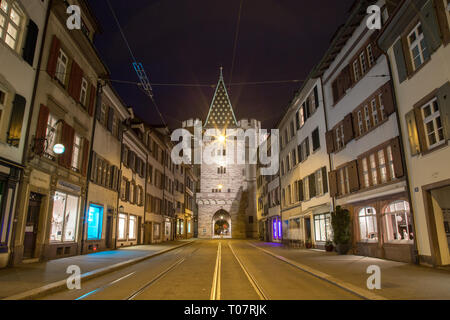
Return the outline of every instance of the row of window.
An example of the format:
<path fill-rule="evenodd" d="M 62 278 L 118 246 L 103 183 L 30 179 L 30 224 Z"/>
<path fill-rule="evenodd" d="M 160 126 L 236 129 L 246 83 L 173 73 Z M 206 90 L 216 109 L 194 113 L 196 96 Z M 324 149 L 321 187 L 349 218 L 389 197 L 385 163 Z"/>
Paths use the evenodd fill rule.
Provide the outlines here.
<path fill-rule="evenodd" d="M 358 157 L 358 159 L 350 162 L 330 172 L 330 196 L 341 196 L 356 192 L 362 189 L 384 184 L 404 176 L 403 167 L 399 143 L 399 139 L 395 138 Z"/>
<path fill-rule="evenodd" d="M 119 116 L 117 112 L 112 107 L 102 104 L 97 112 L 96 118 L 109 132 L 121 142 L 122 129 Z"/>
<path fill-rule="evenodd" d="M 135 204 L 139 206 L 143 206 L 144 204 L 144 191 L 142 187 L 143 186 L 137 185 L 135 181 L 131 181 L 125 177 L 122 177 L 121 183 L 120 196 L 120 197 L 122 201 L 126 201 L 132 204 Z"/>
<path fill-rule="evenodd" d="M 296 181 L 282 190 L 282 200 L 285 207 L 295 204 L 299 202 L 308 201 L 313 198 L 322 196 L 328 192 L 327 173 L 326 167 L 323 167 L 312 174 L 308 176 L 301 180 Z"/>
<path fill-rule="evenodd" d="M 299 109 L 296 113 L 295 120 L 295 125 L 293 119 L 289 124 L 289 126 L 285 128 L 283 133 L 280 138 L 281 140 L 281 149 L 283 149 L 290 140 L 294 137 L 296 132 L 301 129 L 309 117 L 310 118 L 312 116 L 319 106 L 319 95 L 317 86 L 316 85 L 310 94 L 302 104 Z"/>
<path fill-rule="evenodd" d="M 140 177 L 143 178 L 145 177 L 145 161 L 138 157 L 136 153 L 128 148 L 129 147 L 125 146 L 123 148 L 122 162 L 123 161 L 124 166 L 130 169 L 135 173 L 139 174 Z"/>
<path fill-rule="evenodd" d="M 335 105 L 347 92 L 347 91 L 363 78 L 376 63 L 377 60 L 381 53 L 375 41 L 377 33 L 373 33 L 370 39 L 362 47 L 358 53 L 351 59 L 349 64 L 344 68 L 332 83 L 332 91 L 334 103 Z"/>
<path fill-rule="evenodd" d="M 383 123 L 395 111 L 394 109 L 393 96 L 391 86 L 390 80 L 378 89 L 368 98 L 351 112 L 345 116 L 343 120 L 336 124 L 333 129 L 332 129 L 326 133 L 327 152 L 329 153 L 341 151 L 351 140 L 358 138 L 373 130 Z"/>
<path fill-rule="evenodd" d="M 121 173 L 118 167 L 110 164 L 109 162 L 97 154 L 98 153 L 93 152 L 92 155 L 91 181 L 97 184 L 112 190 L 119 191 L 119 182 Z"/>

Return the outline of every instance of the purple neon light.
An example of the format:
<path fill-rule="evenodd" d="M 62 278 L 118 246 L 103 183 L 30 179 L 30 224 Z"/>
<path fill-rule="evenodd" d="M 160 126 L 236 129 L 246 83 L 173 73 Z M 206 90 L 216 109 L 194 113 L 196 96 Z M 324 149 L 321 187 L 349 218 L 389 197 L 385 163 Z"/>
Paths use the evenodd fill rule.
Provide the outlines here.
<path fill-rule="evenodd" d="M 281 220 L 278 220 L 278 239 L 281 239 Z"/>

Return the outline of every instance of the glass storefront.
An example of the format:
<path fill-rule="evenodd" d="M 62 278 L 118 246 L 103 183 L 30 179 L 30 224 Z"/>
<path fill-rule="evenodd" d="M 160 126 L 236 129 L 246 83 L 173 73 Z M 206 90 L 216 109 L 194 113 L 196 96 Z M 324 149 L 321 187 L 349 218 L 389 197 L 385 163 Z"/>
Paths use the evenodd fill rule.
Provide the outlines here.
<path fill-rule="evenodd" d="M 74 196 L 70 195 L 60 192 L 55 192 L 53 204 L 53 210 L 52 215 L 51 226 L 50 241 L 57 242 L 72 242 L 76 241 L 76 235 L 78 224 L 79 197 Z"/>
<path fill-rule="evenodd" d="M 154 239 L 159 239 L 160 237 L 160 224 L 156 223 L 152 225 L 154 226 L 153 227 Z"/>
<path fill-rule="evenodd" d="M 409 203 L 405 201 L 396 201 L 387 206 L 385 210 L 386 234 L 387 241 L 398 241 L 402 240 L 411 241 L 415 238 L 414 237 L 411 220 L 410 213 Z"/>
<path fill-rule="evenodd" d="M 90 240 L 96 240 L 101 239 L 102 231 L 103 211 L 103 207 L 91 204 L 89 208 L 88 216 L 87 231 L 87 239 Z"/>
<path fill-rule="evenodd" d="M 136 239 L 136 216 L 130 215 L 129 220 L 129 239 L 133 240 Z"/>
<path fill-rule="evenodd" d="M 329 214 L 319 214 L 314 216 L 315 238 L 316 243 L 317 242 L 326 242 L 327 240 L 331 240 L 332 236 L 331 219 L 331 215 Z"/>
<path fill-rule="evenodd" d="M 365 207 L 360 210 L 358 216 L 359 220 L 360 236 L 360 240 L 373 241 L 378 241 L 378 234 L 376 216 L 376 212 L 375 208 L 371 207 Z"/>

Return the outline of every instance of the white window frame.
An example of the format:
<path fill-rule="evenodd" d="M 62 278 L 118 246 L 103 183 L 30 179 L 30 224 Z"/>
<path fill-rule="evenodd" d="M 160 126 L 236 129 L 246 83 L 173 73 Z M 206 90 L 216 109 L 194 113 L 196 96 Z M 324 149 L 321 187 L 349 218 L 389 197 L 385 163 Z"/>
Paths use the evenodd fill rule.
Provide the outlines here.
<path fill-rule="evenodd" d="M 445 138 L 440 141 L 439 135 L 439 131 L 443 130 L 441 117 L 439 107 L 437 103 L 437 99 L 436 97 L 431 100 L 422 106 L 421 109 L 423 120 L 423 124 L 425 132 L 426 137 L 426 141 L 429 149 L 433 148 L 442 144 L 445 142 Z M 432 133 L 437 141 L 431 145 L 430 138 L 431 133 Z M 427 124 L 432 123 L 433 131 L 430 133 L 428 131 Z M 430 107 L 431 114 L 427 116 L 425 114 L 425 108 Z M 438 117 L 441 122 L 441 127 L 438 127 Z M 435 106 L 437 109 L 437 111 L 434 110 Z"/>
<path fill-rule="evenodd" d="M 323 187 L 323 181 L 322 170 L 318 170 L 315 175 L 316 181 L 316 196 L 321 196 L 324 194 Z"/>
<path fill-rule="evenodd" d="M 366 48 L 366 52 L 367 52 L 369 68 L 375 64 L 375 61 L 373 53 L 372 46 L 370 43 Z"/>
<path fill-rule="evenodd" d="M 128 227 L 128 240 L 137 240 L 137 218 L 135 215 L 131 215 L 129 216 Z"/>
<path fill-rule="evenodd" d="M 48 117 L 46 132 L 47 146 L 45 153 L 49 154 L 50 155 L 55 156 L 53 149 L 53 147 L 55 144 L 57 139 L 58 131 L 56 125 L 56 124 L 58 120 L 54 115 L 50 113 Z M 51 134 L 51 131 L 53 131 L 53 134 Z"/>
<path fill-rule="evenodd" d="M 369 160 L 370 170 L 372 174 L 372 184 L 374 185 L 378 185 L 378 178 L 377 165 L 376 158 L 375 154 L 371 154 L 369 157 Z"/>
<path fill-rule="evenodd" d="M 380 108 L 379 106 L 381 117 L 381 121 L 385 120 L 385 108 L 383 102 L 383 96 L 381 92 L 378 96 L 379 102 L 379 104 Z"/>
<path fill-rule="evenodd" d="M 387 160 L 385 156 L 384 149 L 380 149 L 382 150 L 377 151 L 378 164 L 380 172 L 380 183 L 382 184 L 388 182 L 387 165 Z"/>
<path fill-rule="evenodd" d="M 361 208 L 358 212 L 358 221 L 359 231 L 360 241 L 373 242 L 377 242 L 378 240 L 378 228 L 376 214 L 376 209 L 372 207 L 363 207 L 365 208 Z M 372 219 L 372 224 L 374 228 L 373 232 L 376 236 L 372 238 L 369 237 L 368 228 L 368 219 Z M 361 223 L 364 222 L 366 233 L 366 234 L 363 238 L 362 234 Z"/>
<path fill-rule="evenodd" d="M 0 25 L 0 40 L 6 44 L 10 48 L 15 51 L 18 51 L 18 45 L 21 39 L 23 30 L 22 26 L 25 19 L 25 15 L 21 9 L 15 3 L 8 0 L 1 0 L 2 7 L 0 9 L 0 18 L 4 19 L 3 25 Z M 19 21 L 14 21 L 12 17 L 13 11 L 17 14 Z M 9 31 L 11 27 L 15 32 L 15 39 Z M 4 9 L 4 4 L 7 5 L 5 13 Z M 13 45 L 9 42 L 12 41 Z"/>
<path fill-rule="evenodd" d="M 75 170 L 80 170 L 80 162 L 82 150 L 81 148 L 82 138 L 80 135 L 76 134 L 74 135 L 73 148 L 71 164 L 72 168 L 77 169 Z"/>
<path fill-rule="evenodd" d="M 67 54 L 60 47 L 59 51 L 57 61 L 55 76 L 63 85 L 65 82 L 67 70 L 68 61 L 69 61 Z"/>
<path fill-rule="evenodd" d="M 364 132 L 364 127 L 363 122 L 362 111 L 360 110 L 359 109 L 357 113 L 358 118 L 358 122 L 359 132 L 361 136 Z"/>
<path fill-rule="evenodd" d="M 355 80 L 356 81 L 360 80 L 360 76 L 359 63 L 359 59 L 358 59 L 353 62 L 353 69 Z"/>
<path fill-rule="evenodd" d="M 421 22 L 419 22 L 412 30 L 408 35 L 407 38 L 410 56 L 413 68 L 415 70 L 421 66 L 425 62 L 425 58 L 424 54 L 425 50 L 428 50 L 428 47 L 423 48 L 422 43 L 423 39 L 424 41 L 424 37 L 423 30 L 419 35 L 419 27 L 423 29 L 423 28 Z M 415 47 L 417 47 L 419 52 L 418 56 L 414 57 L 413 51 Z M 420 61 L 420 63 L 417 67 L 415 64 L 415 58 L 418 57 Z M 412 34 L 414 34 L 416 38 L 415 39 L 412 43 L 410 38 Z"/>
<path fill-rule="evenodd" d="M 125 214 L 120 213 L 118 216 L 118 240 L 126 240 L 127 236 L 127 215 Z M 121 220 L 125 221 L 124 222 L 123 226 L 123 230 L 121 230 L 120 225 Z M 124 232 L 121 232 L 122 231 Z"/>
<path fill-rule="evenodd" d="M 379 122 L 378 113 L 377 105 L 376 102 L 376 98 L 375 98 L 371 100 L 371 105 L 372 117 L 374 125 L 375 126 L 377 126 Z"/>
<path fill-rule="evenodd" d="M 371 115 L 370 113 L 369 106 L 367 105 L 364 106 L 365 119 L 366 127 L 368 132 L 371 128 L 371 123 L 370 119 Z"/>

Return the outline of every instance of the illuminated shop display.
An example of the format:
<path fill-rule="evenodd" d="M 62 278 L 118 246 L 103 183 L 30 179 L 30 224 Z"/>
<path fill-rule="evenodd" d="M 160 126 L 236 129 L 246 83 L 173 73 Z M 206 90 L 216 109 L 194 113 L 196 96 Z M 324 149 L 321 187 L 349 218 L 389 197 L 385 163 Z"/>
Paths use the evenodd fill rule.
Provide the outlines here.
<path fill-rule="evenodd" d="M 273 219 L 273 238 L 276 240 L 281 240 L 282 238 L 282 232 L 281 219 L 278 217 L 274 218 Z"/>
<path fill-rule="evenodd" d="M 78 214 L 79 198 L 75 196 L 70 195 L 60 192 L 56 192 L 53 201 L 53 208 L 51 226 L 50 241 L 61 242 L 74 242 L 76 239 L 76 235 L 78 224 Z"/>
<path fill-rule="evenodd" d="M 314 216 L 315 234 L 315 240 L 318 242 L 324 242 L 328 240 L 332 240 L 331 216 L 330 214 L 319 214 Z"/>
<path fill-rule="evenodd" d="M 126 238 L 126 228 L 127 216 L 124 214 L 119 214 L 118 227 L 118 239 L 122 240 Z"/>
<path fill-rule="evenodd" d="M 88 215 L 87 232 L 87 236 L 88 240 L 92 240 L 101 239 L 102 231 L 103 209 L 103 207 L 95 205 L 90 205 Z"/>
<path fill-rule="evenodd" d="M 136 216 L 130 215 L 129 220 L 129 239 L 136 239 Z"/>

